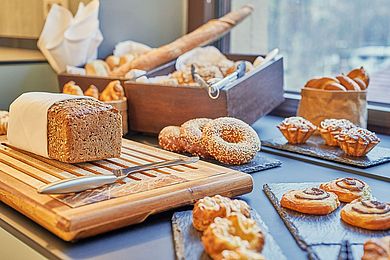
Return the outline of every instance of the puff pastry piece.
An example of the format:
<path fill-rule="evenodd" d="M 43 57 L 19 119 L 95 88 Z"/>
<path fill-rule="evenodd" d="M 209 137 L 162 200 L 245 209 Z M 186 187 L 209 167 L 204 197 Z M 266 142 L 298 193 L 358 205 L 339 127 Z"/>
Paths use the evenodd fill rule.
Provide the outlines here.
<path fill-rule="evenodd" d="M 246 217 L 239 213 L 233 213 L 226 218 L 217 217 L 211 225 L 206 230 L 201 238 L 206 252 L 214 259 L 218 257 L 224 250 L 229 250 L 233 251 L 239 248 L 244 248 L 256 251 L 261 251 L 264 244 L 264 236 L 260 229 L 254 220 Z"/>
<path fill-rule="evenodd" d="M 239 248 L 235 250 L 225 250 L 220 254 L 215 257 L 214 256 L 214 260 L 265 260 L 265 257 L 261 254 L 255 251 L 246 249 L 247 248 Z"/>
<path fill-rule="evenodd" d="M 345 222 L 351 225 L 362 228 L 372 230 L 386 230 L 390 229 L 390 203 L 384 203 L 372 200 L 356 200 L 351 203 L 344 206 L 341 212 L 341 219 Z"/>
<path fill-rule="evenodd" d="M 390 236 L 386 236 L 381 238 L 371 239 L 365 242 L 364 245 L 364 254 L 362 258 L 362 260 L 390 260 Z"/>
<path fill-rule="evenodd" d="M 228 198 L 218 195 L 213 196 L 215 197 L 205 197 L 197 201 L 194 206 L 193 212 L 193 225 L 197 230 L 202 231 L 206 230 L 208 226 L 212 223 L 216 217 L 225 217 L 235 212 L 238 212 L 249 218 L 250 214 L 250 209 L 249 205 L 245 202 L 241 200 L 232 200 Z"/>
<path fill-rule="evenodd" d="M 293 190 L 289 191 L 283 195 L 280 202 L 281 206 L 296 211 L 303 213 L 315 215 L 326 215 L 334 211 L 340 204 L 340 203 L 335 193 L 327 192 L 321 189 L 313 187 L 302 190 Z"/>
<path fill-rule="evenodd" d="M 348 178 L 339 178 L 330 182 L 321 184 L 320 188 L 326 191 L 335 193 L 338 197 L 341 202 L 346 202 L 348 203 L 356 199 L 362 198 L 369 199 L 371 198 L 371 190 L 368 184 L 358 179 L 354 178 L 346 177 Z"/>

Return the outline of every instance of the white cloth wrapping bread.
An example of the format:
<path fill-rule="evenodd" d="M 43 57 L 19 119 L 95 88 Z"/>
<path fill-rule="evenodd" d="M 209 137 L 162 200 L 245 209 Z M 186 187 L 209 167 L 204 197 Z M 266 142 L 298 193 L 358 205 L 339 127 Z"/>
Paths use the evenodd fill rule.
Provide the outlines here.
<path fill-rule="evenodd" d="M 79 66 L 84 64 L 91 60 L 96 59 L 98 47 L 103 40 L 103 36 L 99 28 L 99 21 L 98 17 L 99 11 L 99 0 L 93 0 L 86 6 L 81 2 L 74 17 L 68 9 L 54 3 L 49 12 L 37 44 L 39 48 L 54 70 L 58 73 L 64 72 L 67 65 L 75 66 Z"/>
<path fill-rule="evenodd" d="M 54 103 L 66 100 L 85 98 L 92 98 L 90 97 L 80 96 L 61 94 L 57 94 L 41 92 L 28 92 L 30 93 L 25 93 L 18 97 L 10 106 L 7 138 L 10 145 L 23 150 L 48 158 L 47 124 L 48 118 L 47 116 L 48 110 Z"/>

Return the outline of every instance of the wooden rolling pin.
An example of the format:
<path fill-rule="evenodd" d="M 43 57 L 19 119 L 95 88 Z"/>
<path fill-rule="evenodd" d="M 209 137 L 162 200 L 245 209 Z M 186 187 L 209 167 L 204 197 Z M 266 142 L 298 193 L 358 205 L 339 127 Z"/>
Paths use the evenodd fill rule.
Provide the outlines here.
<path fill-rule="evenodd" d="M 138 69 L 147 71 L 157 67 L 158 66 L 168 62 L 193 49 L 199 46 L 203 46 L 216 40 L 226 34 L 234 27 L 253 12 L 253 6 L 249 5 L 243 5 L 240 9 L 233 11 L 218 19 L 214 19 L 209 21 L 195 30 L 181 37 L 170 43 L 155 49 L 129 62 L 124 64 L 114 71 L 112 73 L 113 76 L 122 76 L 132 69 Z"/>

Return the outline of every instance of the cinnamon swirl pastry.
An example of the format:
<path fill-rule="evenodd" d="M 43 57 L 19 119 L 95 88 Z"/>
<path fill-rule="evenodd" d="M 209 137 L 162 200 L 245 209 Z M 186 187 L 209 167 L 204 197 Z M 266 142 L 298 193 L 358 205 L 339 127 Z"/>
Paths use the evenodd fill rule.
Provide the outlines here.
<path fill-rule="evenodd" d="M 365 242 L 364 245 L 364 254 L 362 258 L 362 260 L 390 260 L 390 236 L 386 236 L 381 238 L 371 239 Z"/>
<path fill-rule="evenodd" d="M 390 203 L 384 203 L 372 200 L 356 200 L 351 203 L 346 205 L 341 211 L 341 219 L 345 222 L 351 225 L 362 228 L 372 230 L 385 230 L 390 229 Z"/>
<path fill-rule="evenodd" d="M 240 248 L 244 248 L 256 251 L 261 251 L 264 244 L 264 236 L 257 224 L 254 220 L 246 217 L 239 213 L 232 213 L 229 217 L 223 218 L 217 217 L 211 225 L 206 230 L 201 238 L 206 252 L 214 259 L 218 257 L 224 250 L 228 250 L 233 251 Z"/>
<path fill-rule="evenodd" d="M 225 217 L 233 213 L 238 212 L 242 214 L 247 217 L 251 216 L 250 215 L 250 208 L 247 203 L 241 200 L 232 200 L 229 198 L 218 195 L 213 196 L 215 197 L 205 197 L 197 201 L 194 206 L 193 213 L 193 225 L 197 230 L 202 231 L 206 230 L 208 226 L 212 223 L 216 217 Z"/>
<path fill-rule="evenodd" d="M 330 182 L 321 184 L 320 188 L 326 191 L 335 193 L 338 197 L 341 202 L 346 202 L 348 203 L 356 199 L 360 198 L 371 199 L 371 190 L 367 183 L 358 179 L 348 177 L 346 178 L 339 178 Z"/>
<path fill-rule="evenodd" d="M 313 134 L 316 129 L 316 126 L 315 126 L 309 121 L 301 117 L 291 117 L 285 119 L 277 126 L 281 132 L 288 141 L 289 143 L 294 144 L 301 144 L 306 142 L 309 137 Z"/>
<path fill-rule="evenodd" d="M 334 211 L 340 204 L 339 200 L 335 194 L 331 192 L 327 192 L 321 189 L 313 187 L 302 190 L 293 190 L 289 191 L 282 196 L 280 203 L 283 207 L 296 211 L 303 213 L 315 215 L 326 215 Z"/>

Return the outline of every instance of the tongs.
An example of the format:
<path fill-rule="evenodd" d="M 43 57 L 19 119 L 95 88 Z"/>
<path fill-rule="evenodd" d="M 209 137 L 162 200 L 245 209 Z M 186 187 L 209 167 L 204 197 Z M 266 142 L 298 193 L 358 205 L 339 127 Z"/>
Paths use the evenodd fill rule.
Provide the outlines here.
<path fill-rule="evenodd" d="M 237 67 L 236 71 L 235 71 L 224 78 L 220 80 L 216 81 L 212 79 L 206 82 L 197 72 L 195 67 L 192 63 L 191 68 L 191 73 L 194 80 L 199 84 L 201 88 L 207 89 L 209 97 L 212 99 L 218 99 L 221 89 L 228 85 L 232 82 L 244 76 L 246 72 L 246 64 L 242 60 Z M 259 66 L 263 66 L 274 59 L 278 54 L 280 50 L 276 48 L 269 52 Z"/>
<path fill-rule="evenodd" d="M 130 167 L 122 169 L 118 169 L 111 171 L 114 173 L 111 175 L 98 175 L 79 177 L 62 180 L 48 184 L 43 186 L 38 189 L 38 193 L 47 194 L 60 194 L 78 192 L 96 188 L 122 180 L 130 175 L 138 172 L 150 170 L 165 167 L 173 166 L 178 165 L 189 164 L 197 162 L 200 158 L 195 156 L 196 157 L 189 157 L 152 163 L 143 165 Z"/>
<path fill-rule="evenodd" d="M 206 82 L 196 71 L 195 65 L 191 65 L 191 72 L 193 79 L 202 87 L 200 88 L 204 88 L 208 90 L 208 94 L 211 99 L 217 99 L 219 96 L 221 88 L 222 89 L 227 85 L 239 78 L 243 77 L 245 74 L 246 69 L 246 65 L 245 62 L 240 62 L 235 71 L 224 78 L 216 82 Z"/>

